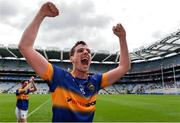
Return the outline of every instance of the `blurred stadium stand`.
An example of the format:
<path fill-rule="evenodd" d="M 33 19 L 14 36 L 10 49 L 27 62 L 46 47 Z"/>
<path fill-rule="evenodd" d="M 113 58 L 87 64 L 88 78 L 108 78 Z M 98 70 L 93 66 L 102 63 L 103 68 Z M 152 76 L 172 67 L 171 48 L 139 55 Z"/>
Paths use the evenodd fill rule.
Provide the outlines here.
<path fill-rule="evenodd" d="M 164 38 L 152 44 L 135 49 L 134 51 L 130 53 L 132 64 L 131 70 L 125 75 L 115 84 L 99 91 L 100 94 L 118 94 L 122 93 L 145 94 L 180 94 L 180 31 L 177 31 L 168 35 Z M 0 93 L 6 92 L 7 93 L 14 93 L 16 89 L 20 86 L 19 82 L 24 79 L 28 79 L 32 75 L 36 77 L 35 80 L 39 90 L 35 93 L 48 93 L 48 88 L 44 81 L 39 78 L 34 72 L 31 67 L 27 64 L 25 60 L 19 51 L 16 44 L 11 44 L 7 46 L 0 44 Z M 119 56 L 120 58 L 119 52 L 112 53 L 103 49 L 98 51 L 91 51 L 92 59 L 92 63 L 90 67 L 90 74 L 101 72 L 105 72 L 114 68 L 118 66 Z M 71 64 L 69 60 L 69 49 L 62 50 L 57 47 L 52 47 L 42 48 L 36 45 L 35 49 L 41 54 L 50 62 L 59 66 L 66 70 L 71 70 Z"/>

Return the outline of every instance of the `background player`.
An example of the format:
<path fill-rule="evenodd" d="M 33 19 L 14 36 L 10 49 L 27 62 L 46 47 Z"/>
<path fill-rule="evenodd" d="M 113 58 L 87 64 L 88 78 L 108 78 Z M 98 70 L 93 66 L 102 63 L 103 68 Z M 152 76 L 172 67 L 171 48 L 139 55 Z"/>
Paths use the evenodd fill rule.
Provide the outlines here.
<path fill-rule="evenodd" d="M 28 107 L 29 99 L 29 95 L 27 95 L 31 92 L 33 92 L 37 90 L 37 89 L 34 83 L 34 77 L 32 76 L 29 80 L 25 80 L 21 81 L 21 85 L 22 87 L 16 90 L 16 96 L 17 100 L 16 105 L 16 109 L 15 111 L 18 123 L 19 122 L 27 122 Z M 32 84 L 32 88 L 31 86 Z"/>

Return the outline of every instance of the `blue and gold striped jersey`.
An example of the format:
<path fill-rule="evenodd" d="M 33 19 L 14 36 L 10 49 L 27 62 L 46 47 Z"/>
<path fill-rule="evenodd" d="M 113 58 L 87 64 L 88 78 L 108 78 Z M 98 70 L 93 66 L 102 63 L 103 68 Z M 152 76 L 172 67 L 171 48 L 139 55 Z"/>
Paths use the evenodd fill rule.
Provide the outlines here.
<path fill-rule="evenodd" d="M 16 90 L 16 96 L 17 100 L 16 105 L 19 109 L 25 110 L 29 110 L 28 109 L 29 95 L 28 95 L 30 91 L 29 90 L 28 88 L 27 91 L 26 91 L 23 93 L 19 93 L 19 90 L 23 88 L 20 88 Z"/>
<path fill-rule="evenodd" d="M 64 70 L 57 66 L 49 64 L 48 69 L 42 77 L 45 80 L 49 80 L 49 87 L 51 92 L 52 102 L 52 106 L 53 116 L 52 121 L 55 122 L 74 122 L 72 121 L 81 122 L 92 122 L 95 110 L 96 98 L 96 96 L 98 92 L 102 87 L 106 86 L 107 81 L 106 80 L 106 76 L 103 74 L 98 74 L 90 75 L 86 81 L 86 79 L 82 79 L 76 78 L 70 73 Z"/>

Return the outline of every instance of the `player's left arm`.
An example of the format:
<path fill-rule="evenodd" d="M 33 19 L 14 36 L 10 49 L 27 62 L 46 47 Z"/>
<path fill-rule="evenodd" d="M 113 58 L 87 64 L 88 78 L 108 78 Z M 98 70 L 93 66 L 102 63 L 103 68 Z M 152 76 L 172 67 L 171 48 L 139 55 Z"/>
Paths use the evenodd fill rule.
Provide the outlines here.
<path fill-rule="evenodd" d="M 37 88 L 34 82 L 34 77 L 32 76 L 29 80 L 29 81 L 32 85 L 33 87 L 28 90 L 31 92 L 37 91 Z"/>
<path fill-rule="evenodd" d="M 126 40 L 126 34 L 125 30 L 121 24 L 117 24 L 116 26 L 113 26 L 113 30 L 112 28 L 114 34 L 119 38 L 120 50 L 120 55 L 118 68 L 117 66 L 116 68 L 109 71 L 103 74 L 104 78 L 106 78 L 106 84 L 104 84 L 104 87 L 110 85 L 111 85 L 121 78 L 123 75 L 127 73 L 127 72 L 130 68 L 131 61 L 130 60 L 128 48 Z"/>
<path fill-rule="evenodd" d="M 24 93 L 29 89 L 30 85 L 30 82 L 26 87 L 22 89 L 23 88 L 18 89 L 17 93 L 20 94 Z"/>

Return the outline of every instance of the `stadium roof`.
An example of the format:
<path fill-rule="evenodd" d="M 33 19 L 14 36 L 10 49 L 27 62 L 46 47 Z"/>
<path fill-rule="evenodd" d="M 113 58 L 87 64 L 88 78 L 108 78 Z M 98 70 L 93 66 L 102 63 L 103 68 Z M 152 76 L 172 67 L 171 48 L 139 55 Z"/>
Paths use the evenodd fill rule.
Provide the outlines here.
<path fill-rule="evenodd" d="M 143 47 L 137 48 L 137 49 L 130 53 L 132 63 L 133 62 L 139 62 L 157 59 L 161 59 L 162 58 L 167 57 L 178 54 L 180 53 L 180 31 L 176 31 L 178 32 L 173 33 L 162 39 L 152 44 L 145 47 Z M 62 50 L 57 47 L 48 47 L 44 49 L 40 47 L 35 47 L 36 50 L 49 60 L 55 60 L 64 61 L 68 61 L 69 59 L 69 50 L 71 49 L 66 49 Z M 92 60 L 93 62 L 102 63 L 118 63 L 120 53 L 119 52 L 113 53 L 108 52 L 110 51 L 99 50 L 101 51 L 92 51 Z M 13 44 L 7 45 L 9 46 L 5 46 L 2 44 L 0 44 L 0 58 L 13 58 L 18 59 L 23 58 L 23 57 L 19 51 L 17 45 Z"/>

